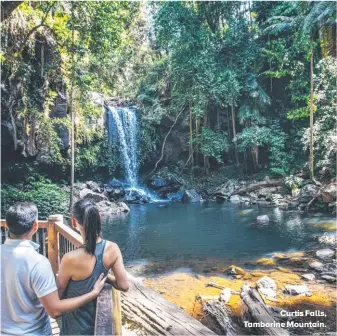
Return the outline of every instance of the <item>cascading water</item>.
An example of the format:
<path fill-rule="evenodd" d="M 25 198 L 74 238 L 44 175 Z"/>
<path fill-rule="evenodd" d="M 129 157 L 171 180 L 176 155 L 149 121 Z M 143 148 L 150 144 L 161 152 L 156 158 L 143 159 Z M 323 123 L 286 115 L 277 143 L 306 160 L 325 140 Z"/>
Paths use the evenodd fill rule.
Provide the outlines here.
<path fill-rule="evenodd" d="M 114 142 L 118 141 L 120 145 L 120 149 L 123 160 L 123 165 L 127 186 L 126 191 L 131 195 L 136 192 L 139 195 L 145 200 L 150 201 L 157 201 L 156 197 L 143 187 L 139 186 L 138 171 L 138 124 L 136 112 L 134 109 L 127 107 L 119 107 L 109 106 L 107 110 L 107 120 L 109 141 Z"/>
<path fill-rule="evenodd" d="M 137 118 L 135 110 L 128 108 L 129 107 L 119 108 L 109 106 L 108 111 L 108 132 L 110 141 L 115 141 L 117 137 L 121 146 L 121 153 L 123 157 L 123 161 L 125 176 L 127 182 L 131 188 L 138 188 L 138 170 L 137 153 L 138 135 Z"/>

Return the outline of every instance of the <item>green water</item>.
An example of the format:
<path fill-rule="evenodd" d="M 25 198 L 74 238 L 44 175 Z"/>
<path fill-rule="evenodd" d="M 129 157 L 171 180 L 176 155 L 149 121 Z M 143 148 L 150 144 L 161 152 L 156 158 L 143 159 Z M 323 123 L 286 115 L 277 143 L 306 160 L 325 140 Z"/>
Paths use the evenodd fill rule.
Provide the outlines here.
<path fill-rule="evenodd" d="M 105 238 L 115 241 L 121 248 L 126 263 L 134 263 L 138 261 L 174 263 L 181 259 L 183 265 L 195 260 L 222 260 L 231 263 L 241 263 L 269 255 L 274 252 L 282 252 L 302 250 L 312 244 L 314 235 L 323 234 L 327 223 L 331 226 L 335 218 L 322 216 L 310 216 L 300 215 L 296 212 L 287 212 L 274 208 L 243 208 L 236 204 L 208 202 L 209 203 L 194 204 L 170 203 L 164 208 L 159 208 L 158 204 L 136 205 L 130 206 L 131 211 L 127 214 L 111 218 L 103 223 L 103 234 Z M 256 216 L 267 214 L 271 220 L 267 226 L 256 225 Z"/>

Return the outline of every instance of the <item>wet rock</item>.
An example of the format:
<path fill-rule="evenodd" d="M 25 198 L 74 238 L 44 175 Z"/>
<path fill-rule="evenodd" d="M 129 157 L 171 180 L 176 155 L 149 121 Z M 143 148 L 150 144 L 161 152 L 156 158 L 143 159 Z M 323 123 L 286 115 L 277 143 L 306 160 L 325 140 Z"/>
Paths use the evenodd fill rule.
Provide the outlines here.
<path fill-rule="evenodd" d="M 313 281 L 315 279 L 315 275 L 311 273 L 305 273 L 307 274 L 303 274 L 300 276 L 306 280 L 311 281 Z"/>
<path fill-rule="evenodd" d="M 182 202 L 187 203 L 197 203 L 202 201 L 202 199 L 200 195 L 193 189 L 189 190 L 186 190 L 183 195 L 182 200 Z"/>
<path fill-rule="evenodd" d="M 277 286 L 274 280 L 267 276 L 264 276 L 256 282 L 257 286 L 262 294 L 263 294 L 268 298 L 275 299 L 276 297 L 276 292 Z"/>
<path fill-rule="evenodd" d="M 328 259 L 332 259 L 335 254 L 335 252 L 333 250 L 329 249 L 323 249 L 316 251 L 316 256 L 320 259 L 324 259 L 322 260 Z"/>
<path fill-rule="evenodd" d="M 105 185 L 103 185 L 107 188 L 123 188 L 123 183 L 114 178 Z"/>
<path fill-rule="evenodd" d="M 269 222 L 269 217 L 266 215 L 260 215 L 262 216 L 258 216 L 257 219 L 257 223 L 261 224 L 265 224 Z"/>
<path fill-rule="evenodd" d="M 168 199 L 174 202 L 181 201 L 184 194 L 184 191 L 179 191 L 181 192 L 172 193 L 168 193 L 167 196 Z"/>
<path fill-rule="evenodd" d="M 117 204 L 119 207 L 122 213 L 123 212 L 129 212 L 130 210 L 126 203 L 124 202 L 118 202 Z"/>
<path fill-rule="evenodd" d="M 316 197 L 319 191 L 319 187 L 317 185 L 313 184 L 307 184 L 300 190 L 299 201 L 300 204 L 306 204 L 310 202 L 314 197 Z"/>
<path fill-rule="evenodd" d="M 158 203 L 157 208 L 166 208 L 169 206 L 166 204 L 159 204 Z"/>
<path fill-rule="evenodd" d="M 88 189 L 89 189 L 95 192 L 100 193 L 102 192 L 102 190 L 99 185 L 99 184 L 93 181 L 87 181 L 86 184 Z"/>
<path fill-rule="evenodd" d="M 131 190 L 126 190 L 126 193 L 125 198 L 126 202 L 134 204 L 142 204 L 149 203 L 151 199 L 150 198 L 150 197 L 138 190 L 134 189 L 129 189 Z"/>
<path fill-rule="evenodd" d="M 319 272 L 322 272 L 324 267 L 323 263 L 322 263 L 318 261 L 314 261 L 314 262 L 309 263 L 309 266 L 310 268 L 315 270 Z"/>
<path fill-rule="evenodd" d="M 238 195 L 234 195 L 230 197 L 230 202 L 237 203 L 235 202 L 240 202 L 240 196 Z"/>
<path fill-rule="evenodd" d="M 169 185 L 169 182 L 163 178 L 159 176 L 154 176 L 150 181 L 149 185 L 153 188 L 156 189 L 164 187 Z"/>
<path fill-rule="evenodd" d="M 110 202 L 106 200 L 96 203 L 97 208 L 98 208 L 100 213 L 104 216 L 108 216 L 113 215 L 124 212 L 128 212 L 129 210 L 128 206 L 124 203 L 122 202 L 118 203 Z"/>
<path fill-rule="evenodd" d="M 257 191 L 257 195 L 260 199 L 261 198 L 271 199 L 272 195 L 278 192 L 278 188 L 276 187 L 265 187 L 260 189 Z"/>
<path fill-rule="evenodd" d="M 322 196 L 323 202 L 328 203 L 330 203 L 336 201 L 337 193 L 337 186 L 336 182 L 325 187 L 322 192 Z"/>
<path fill-rule="evenodd" d="M 79 196 L 82 199 L 87 199 L 93 202 L 93 203 L 97 203 L 103 201 L 108 201 L 107 197 L 102 194 L 96 193 L 89 189 L 84 189 L 80 191 Z"/>
<path fill-rule="evenodd" d="M 240 185 L 239 184 L 236 180 L 228 180 L 225 184 L 221 185 L 221 187 L 213 194 L 217 197 L 216 198 L 223 200 L 223 199 L 227 199 L 231 196 L 235 189 L 239 188 Z"/>
<path fill-rule="evenodd" d="M 85 189 L 87 188 L 87 184 L 86 183 L 82 183 L 78 182 L 79 183 L 74 183 L 74 189 L 81 190 Z"/>
<path fill-rule="evenodd" d="M 162 198 L 168 198 L 168 194 L 177 192 L 180 188 L 182 184 L 178 179 L 173 176 L 167 177 L 162 177 L 157 175 L 153 177 L 149 180 L 148 185 L 152 188 L 156 190 L 158 195 Z"/>
<path fill-rule="evenodd" d="M 125 195 L 125 189 L 122 187 L 106 187 L 104 193 L 110 200 L 118 200 L 122 199 Z"/>
<path fill-rule="evenodd" d="M 323 275 L 320 277 L 330 283 L 332 283 L 336 282 L 336 277 L 335 277 L 328 275 Z"/>
<path fill-rule="evenodd" d="M 309 294 L 309 288 L 305 285 L 286 285 L 285 288 L 285 292 L 289 294 L 290 295 L 304 295 Z"/>
<path fill-rule="evenodd" d="M 237 266 L 233 265 L 230 266 L 230 267 L 225 270 L 225 273 L 233 275 L 246 275 L 246 271 L 243 269 Z"/>

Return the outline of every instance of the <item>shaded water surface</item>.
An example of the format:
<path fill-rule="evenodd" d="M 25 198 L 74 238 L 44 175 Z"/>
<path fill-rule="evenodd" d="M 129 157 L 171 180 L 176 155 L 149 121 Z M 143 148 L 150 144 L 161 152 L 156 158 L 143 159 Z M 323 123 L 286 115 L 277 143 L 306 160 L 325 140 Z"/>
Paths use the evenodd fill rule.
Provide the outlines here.
<path fill-rule="evenodd" d="M 161 208 L 157 204 L 135 205 L 130 206 L 130 213 L 106 220 L 103 224 L 103 234 L 105 238 L 115 241 L 121 247 L 125 261 L 130 264 L 141 260 L 153 262 L 185 260 L 227 260 L 234 263 L 247 261 L 256 259 L 274 252 L 283 252 L 303 249 L 311 242 L 314 235 L 321 234 L 335 222 L 333 218 L 326 217 L 322 214 L 309 217 L 300 215 L 296 212 L 290 212 L 282 211 L 277 208 L 241 208 L 238 204 L 228 203 L 210 203 L 192 204 L 173 203 Z M 267 214 L 271 220 L 267 226 L 256 226 L 256 216 Z"/>

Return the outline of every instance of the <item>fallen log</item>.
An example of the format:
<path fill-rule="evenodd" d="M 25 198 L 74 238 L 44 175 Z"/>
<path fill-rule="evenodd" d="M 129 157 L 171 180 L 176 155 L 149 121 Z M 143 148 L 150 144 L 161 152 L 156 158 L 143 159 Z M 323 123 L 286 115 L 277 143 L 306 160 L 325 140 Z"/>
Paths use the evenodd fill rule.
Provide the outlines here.
<path fill-rule="evenodd" d="M 252 184 L 249 185 L 233 191 L 232 195 L 243 195 L 249 192 L 250 192 L 254 191 L 263 187 L 274 187 L 283 185 L 283 183 L 284 183 L 282 179 L 275 179 L 271 180 L 266 180 Z"/>
<path fill-rule="evenodd" d="M 257 290 L 248 286 L 247 284 L 242 287 L 241 297 L 247 309 L 247 314 L 250 321 L 257 323 L 254 327 L 260 331 L 262 335 L 283 336 L 287 336 L 289 335 L 288 331 L 284 329 L 279 326 L 279 322 L 276 321 L 274 316 L 272 310 L 266 306 Z"/>
<path fill-rule="evenodd" d="M 164 299 L 164 298 L 151 289 L 145 286 L 138 280 L 132 277 L 129 277 L 130 287 L 128 293 L 121 293 L 122 317 L 133 324 L 138 328 L 142 330 L 149 335 L 217 335 L 201 323 L 187 314 L 180 308 Z"/>
<path fill-rule="evenodd" d="M 202 304 L 203 310 L 205 314 L 212 317 L 217 323 L 220 327 L 222 331 L 224 336 L 232 336 L 237 335 L 236 331 L 232 323 L 230 315 L 230 310 L 226 307 L 224 303 L 219 300 L 219 297 L 210 298 L 208 297 L 198 296 Z"/>

